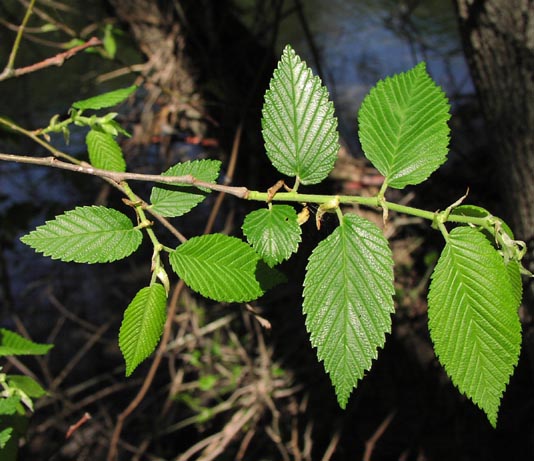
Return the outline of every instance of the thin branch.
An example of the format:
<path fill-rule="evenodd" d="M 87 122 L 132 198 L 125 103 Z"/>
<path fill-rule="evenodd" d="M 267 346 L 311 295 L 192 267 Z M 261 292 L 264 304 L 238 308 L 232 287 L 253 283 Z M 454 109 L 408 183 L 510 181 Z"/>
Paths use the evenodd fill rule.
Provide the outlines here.
<path fill-rule="evenodd" d="M 6 80 L 10 78 L 14 78 L 26 74 L 35 72 L 51 66 L 61 66 L 67 60 L 71 58 L 80 52 L 90 47 L 98 46 L 102 44 L 102 41 L 96 37 L 92 37 L 87 42 L 39 62 L 22 68 L 14 69 L 8 65 L 0 75 L 0 81 Z"/>
<path fill-rule="evenodd" d="M 33 11 L 35 0 L 31 0 L 31 2 L 28 7 L 22 22 L 18 30 L 7 64 L 4 70 L 0 75 L 0 79 L 5 74 L 11 74 L 13 71 L 14 63 L 20 44 L 24 30 L 31 15 Z"/>
<path fill-rule="evenodd" d="M 191 175 L 177 176 L 168 176 L 111 171 L 95 168 L 86 163 L 74 164 L 64 162 L 52 156 L 46 157 L 34 157 L 0 153 L 0 160 L 22 163 L 39 165 L 52 167 L 105 178 L 113 181 L 118 184 L 123 181 L 129 180 L 148 181 L 163 183 L 193 185 L 199 187 L 205 187 L 211 190 L 223 192 L 233 195 L 239 198 L 246 198 L 249 190 L 245 187 L 234 187 L 202 181 L 197 179 Z"/>

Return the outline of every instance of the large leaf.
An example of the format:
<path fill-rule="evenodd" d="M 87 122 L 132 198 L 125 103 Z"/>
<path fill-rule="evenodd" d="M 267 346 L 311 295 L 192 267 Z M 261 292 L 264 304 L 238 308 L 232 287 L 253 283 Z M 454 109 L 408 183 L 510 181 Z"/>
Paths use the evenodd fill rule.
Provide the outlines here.
<path fill-rule="evenodd" d="M 129 97 L 132 93 L 136 91 L 137 86 L 133 85 L 132 86 L 112 91 L 93 97 L 75 102 L 71 106 L 77 109 L 91 109 L 95 110 L 114 106 L 122 102 Z"/>
<path fill-rule="evenodd" d="M 16 333 L 6 329 L 2 328 L 0 330 L 0 356 L 15 355 L 42 355 L 47 353 L 53 347 L 53 344 L 44 344 L 36 343 L 25 338 Z"/>
<path fill-rule="evenodd" d="M 312 72 L 288 44 L 285 49 L 265 95 L 262 123 L 263 133 L 267 155 L 277 170 L 288 176 L 297 176 L 303 184 L 313 184 L 321 182 L 332 170 L 339 148 L 337 128 L 337 120 L 334 115 L 334 107 L 330 101 L 327 89 L 321 85 L 320 78 L 312 76 Z"/>
<path fill-rule="evenodd" d="M 86 136 L 86 142 L 88 150 L 90 162 L 94 167 L 106 170 L 122 172 L 126 171 L 126 165 L 122 151 L 120 147 L 111 134 L 91 129 Z"/>
<path fill-rule="evenodd" d="M 353 389 L 377 356 L 378 349 L 384 345 L 385 335 L 391 328 L 391 314 L 394 310 L 393 297 L 393 262 L 390 248 L 380 229 L 372 223 L 356 215 L 344 215 L 342 224 L 328 237 L 317 246 L 310 256 L 304 283 L 304 298 L 303 309 L 306 316 L 306 326 L 311 338 L 312 346 L 317 347 L 318 360 L 322 360 L 335 388 L 339 405 L 344 408 Z"/>
<path fill-rule="evenodd" d="M 256 210 L 248 214 L 245 219 L 242 228 L 244 233 L 248 241 L 270 267 L 271 267 L 290 257 L 292 253 L 296 252 L 301 239 L 301 228 L 298 223 L 297 218 L 297 214 L 294 208 L 288 205 L 273 205 L 268 209 L 262 209 Z"/>
<path fill-rule="evenodd" d="M 209 191 L 202 188 L 198 188 L 186 185 L 174 185 L 161 183 L 157 185 L 152 189 L 150 201 L 151 201 L 153 210 L 166 217 L 176 217 L 185 214 L 205 199 Z M 217 179 L 221 165 L 221 162 L 217 160 L 196 160 L 177 164 L 162 174 L 168 176 L 178 176 L 191 175 L 197 179 L 207 182 L 213 182 Z"/>
<path fill-rule="evenodd" d="M 521 295 L 517 287 L 518 267 L 507 269 L 501 257 L 482 233 L 469 227 L 458 227 L 452 230 L 432 276 L 428 299 L 429 308 L 428 313 L 430 331 L 436 354 L 455 385 L 485 412 L 491 424 L 495 427 L 501 398 L 518 359 L 521 341 L 521 328 L 517 311 Z"/>
<path fill-rule="evenodd" d="M 87 206 L 76 208 L 56 217 L 21 238 L 22 242 L 47 256 L 67 262 L 72 261 L 80 263 L 100 263 L 109 262 L 125 258 L 138 248 L 142 240 L 142 232 L 134 228 L 130 219 L 119 211 L 101 206 Z"/>
<path fill-rule="evenodd" d="M 410 184 L 414 185 L 422 182 L 444 162 L 448 151 L 449 129 L 447 122 L 450 117 L 448 102 L 444 93 L 432 80 L 426 71 L 425 63 L 420 63 L 410 71 L 396 75 L 379 82 L 370 92 L 364 100 L 359 111 L 359 137 L 365 155 L 386 179 L 388 186 L 400 189 Z"/>
<path fill-rule="evenodd" d="M 136 295 L 125 311 L 124 316 L 119 333 L 119 346 L 126 363 L 126 376 L 130 376 L 137 366 L 153 352 L 162 334 L 166 316 L 166 302 L 167 298 L 165 289 L 160 283 L 154 283 L 149 286 L 141 289 Z"/>
<path fill-rule="evenodd" d="M 220 234 L 212 234 L 204 236 L 194 237 L 180 245 L 175 251 L 170 254 L 170 261 L 173 269 L 188 286 L 208 298 L 223 302 L 247 302 L 258 298 L 267 290 L 281 281 L 279 273 L 267 266 L 256 252 L 246 243 L 236 238 Z"/>

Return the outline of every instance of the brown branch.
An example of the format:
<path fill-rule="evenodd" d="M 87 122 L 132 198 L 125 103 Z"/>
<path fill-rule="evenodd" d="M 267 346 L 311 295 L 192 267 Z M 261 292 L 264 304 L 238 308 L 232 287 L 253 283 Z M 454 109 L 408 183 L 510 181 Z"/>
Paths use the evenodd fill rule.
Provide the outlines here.
<path fill-rule="evenodd" d="M 375 432 L 370 439 L 365 442 L 365 449 L 363 459 L 363 461 L 371 461 L 371 457 L 374 450 L 376 444 L 385 432 L 396 414 L 396 410 L 394 410 L 388 414 L 388 415 L 378 427 Z"/>
<path fill-rule="evenodd" d="M 41 70 L 48 67 L 55 66 L 61 66 L 67 60 L 71 58 L 80 52 L 90 47 L 102 45 L 102 41 L 96 37 L 92 37 L 87 42 L 39 62 L 22 68 L 14 69 L 7 67 L 4 70 L 0 75 L 0 81 L 5 80 Z"/>
<path fill-rule="evenodd" d="M 61 161 L 54 157 L 36 157 L 8 154 L 0 153 L 0 160 L 45 166 L 57 168 L 100 177 L 113 181 L 118 184 L 123 181 L 132 180 L 177 184 L 191 185 L 217 191 L 224 192 L 239 198 L 247 198 L 249 190 L 245 187 L 235 187 L 202 181 L 197 179 L 193 175 L 175 176 L 169 176 L 145 174 L 122 172 L 117 172 L 95 168 L 88 164 L 83 162 L 79 165 Z"/>

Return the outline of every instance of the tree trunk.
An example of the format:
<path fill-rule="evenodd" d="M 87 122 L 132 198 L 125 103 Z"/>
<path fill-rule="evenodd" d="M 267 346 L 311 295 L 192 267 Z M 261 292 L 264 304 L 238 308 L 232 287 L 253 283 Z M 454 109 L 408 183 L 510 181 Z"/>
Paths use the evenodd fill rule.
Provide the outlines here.
<path fill-rule="evenodd" d="M 531 241 L 534 237 L 534 0 L 455 0 L 464 47 L 473 79 L 487 126 L 492 159 L 498 170 L 502 195 L 503 216 L 512 226 L 517 238 Z"/>

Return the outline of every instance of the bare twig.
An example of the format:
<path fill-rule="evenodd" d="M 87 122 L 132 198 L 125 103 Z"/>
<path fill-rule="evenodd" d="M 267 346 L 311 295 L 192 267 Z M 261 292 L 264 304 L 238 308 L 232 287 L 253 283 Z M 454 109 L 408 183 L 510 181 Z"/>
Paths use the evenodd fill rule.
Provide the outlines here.
<path fill-rule="evenodd" d="M 80 164 L 74 164 L 62 161 L 52 156 L 46 157 L 36 157 L 16 155 L 0 153 L 0 160 L 37 165 L 47 166 L 100 177 L 111 180 L 117 184 L 123 181 L 129 180 L 148 181 L 172 184 L 181 184 L 192 185 L 226 193 L 233 195 L 239 198 L 246 198 L 249 190 L 245 187 L 235 187 L 206 182 L 196 179 L 193 175 L 175 176 L 169 176 L 110 171 L 96 168 L 84 162 Z"/>
<path fill-rule="evenodd" d="M 25 15 L 21 24 L 18 30 L 8 61 L 4 70 L 0 75 L 0 79 L 4 74 L 9 74 L 13 72 L 14 64 L 15 60 L 20 44 L 21 39 L 30 16 L 31 16 L 35 2 L 35 0 L 31 0 L 31 2 L 27 8 Z"/>
<path fill-rule="evenodd" d="M 382 436 L 384 434 L 395 415 L 397 410 L 394 410 L 388 414 L 388 415 L 378 427 L 375 432 L 370 439 L 366 441 L 365 445 L 365 449 L 363 459 L 363 461 L 371 461 L 371 457 L 374 449 L 377 442 Z"/>
<path fill-rule="evenodd" d="M 0 81 L 5 80 L 41 70 L 48 67 L 55 66 L 61 66 L 67 60 L 71 58 L 80 52 L 90 47 L 98 46 L 102 44 L 102 41 L 96 37 L 92 37 L 87 42 L 39 62 L 22 68 L 14 69 L 8 65 L 0 75 Z"/>
<path fill-rule="evenodd" d="M 66 439 L 70 438 L 75 431 L 84 424 L 91 419 L 91 415 L 87 412 L 85 412 L 83 416 L 74 424 L 70 426 L 69 427 L 65 436 Z"/>

